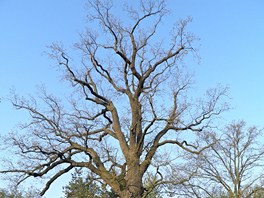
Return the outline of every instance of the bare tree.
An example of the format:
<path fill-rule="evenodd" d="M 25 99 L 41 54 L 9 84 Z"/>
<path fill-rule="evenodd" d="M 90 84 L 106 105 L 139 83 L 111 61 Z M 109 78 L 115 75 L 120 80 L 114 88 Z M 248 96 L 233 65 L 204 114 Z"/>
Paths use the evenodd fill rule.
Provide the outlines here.
<path fill-rule="evenodd" d="M 0 171 L 4 173 L 13 173 L 18 176 L 19 183 L 30 177 L 42 178 L 46 176 L 46 185 L 41 194 L 45 193 L 53 182 L 61 176 L 76 167 L 86 168 L 96 175 L 93 179 L 111 187 L 114 192 L 122 198 L 141 197 L 146 197 L 155 186 L 171 183 L 177 184 L 187 180 L 191 176 L 182 173 L 171 165 L 177 161 L 182 153 L 199 154 L 211 145 L 197 143 L 195 139 L 213 124 L 213 120 L 228 108 L 222 99 L 226 96 L 226 88 L 218 87 L 207 91 L 204 99 L 193 99 L 187 96 L 187 91 L 192 83 L 191 77 L 184 73 L 185 69 L 181 64 L 184 58 L 189 54 L 197 54 L 193 45 L 195 37 L 187 31 L 187 25 L 191 19 L 180 20 L 166 37 L 171 38 L 163 40 L 159 32 L 162 27 L 161 22 L 168 12 L 164 0 L 136 1 L 137 8 L 127 5 L 123 6 L 128 17 L 124 21 L 114 15 L 112 2 L 95 0 L 89 3 L 89 8 L 93 9 L 89 17 L 93 26 L 81 35 L 81 41 L 74 46 L 81 52 L 80 64 L 70 56 L 68 52 L 61 46 L 57 44 L 52 44 L 50 56 L 56 60 L 65 73 L 65 79 L 72 83 L 74 94 L 67 105 L 55 97 L 43 91 L 43 102 L 40 106 L 37 101 L 14 97 L 13 104 L 16 108 L 28 111 L 33 120 L 23 126 L 29 131 L 21 135 L 13 133 L 9 138 L 12 148 L 17 148 L 18 162 L 9 162 L 8 170 Z M 143 177 L 149 171 L 155 175 L 155 182 L 147 189 L 143 187 Z M 177 181 L 167 179 L 166 174 L 177 176 Z M 98 32 L 93 31 L 96 23 Z M 169 157 L 168 151 L 173 151 Z"/>
<path fill-rule="evenodd" d="M 9 185 L 8 187 L 4 188 L 0 188 L 0 197 L 3 198 L 36 198 L 41 198 L 41 196 L 39 194 L 39 190 L 37 190 L 34 186 L 30 186 L 28 189 L 20 188 L 18 190 L 18 186 L 14 185 L 15 186 Z"/>
<path fill-rule="evenodd" d="M 206 150 L 203 154 L 199 156 L 200 166 L 201 172 L 197 175 L 198 179 L 191 182 L 186 186 L 193 195 L 194 191 L 200 197 L 205 194 L 208 196 L 213 197 L 221 192 L 225 194 L 227 197 L 234 198 L 249 198 L 257 195 L 258 191 L 263 190 L 263 180 L 264 176 L 263 171 L 264 161 L 264 149 L 263 144 L 259 144 L 262 130 L 261 130 L 254 126 L 247 128 L 244 121 L 234 122 L 228 125 L 216 144 L 214 144 L 211 148 Z"/>

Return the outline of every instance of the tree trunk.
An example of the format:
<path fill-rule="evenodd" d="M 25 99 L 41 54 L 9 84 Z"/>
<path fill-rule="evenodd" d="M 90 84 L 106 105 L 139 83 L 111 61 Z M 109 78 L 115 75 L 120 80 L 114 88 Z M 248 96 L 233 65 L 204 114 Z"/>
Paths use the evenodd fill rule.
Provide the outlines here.
<path fill-rule="evenodd" d="M 144 192 L 144 190 L 142 181 L 142 177 L 143 175 L 140 170 L 139 161 L 137 157 L 136 156 L 132 157 L 132 155 L 130 159 L 132 159 L 129 164 L 127 168 L 127 173 L 125 177 L 126 185 L 125 189 L 121 192 L 120 197 L 123 198 L 141 198 Z"/>
<path fill-rule="evenodd" d="M 126 176 L 127 184 L 126 189 L 122 192 L 121 197 L 122 198 L 141 198 L 144 192 L 142 181 L 142 179 L 140 175 L 135 171 L 130 171 L 130 173 Z"/>

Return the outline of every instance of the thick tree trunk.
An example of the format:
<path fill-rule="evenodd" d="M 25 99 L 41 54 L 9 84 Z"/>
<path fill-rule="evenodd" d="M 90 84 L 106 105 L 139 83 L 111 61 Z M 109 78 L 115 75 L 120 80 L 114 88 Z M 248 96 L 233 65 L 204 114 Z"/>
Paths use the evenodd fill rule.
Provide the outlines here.
<path fill-rule="evenodd" d="M 125 177 L 126 185 L 123 191 L 121 192 L 120 197 L 123 198 L 141 198 L 144 192 L 144 190 L 142 180 L 143 175 L 141 171 L 140 172 L 139 160 L 135 155 L 131 155 L 129 164 L 127 167 L 127 173 Z"/>
<path fill-rule="evenodd" d="M 121 198 L 141 198 L 144 192 L 144 190 L 142 182 L 142 177 L 135 171 L 131 171 L 126 177 L 127 182 L 126 189 L 124 189 L 120 195 L 121 195 Z"/>

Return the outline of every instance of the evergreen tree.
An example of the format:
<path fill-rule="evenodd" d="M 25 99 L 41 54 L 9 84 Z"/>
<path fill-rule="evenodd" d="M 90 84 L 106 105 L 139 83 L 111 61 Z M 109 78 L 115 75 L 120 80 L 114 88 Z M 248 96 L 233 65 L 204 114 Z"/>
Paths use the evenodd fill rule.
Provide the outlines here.
<path fill-rule="evenodd" d="M 107 190 L 107 189 L 104 185 L 100 185 L 95 182 L 96 181 L 90 180 L 90 179 L 89 175 L 85 175 L 85 178 L 81 169 L 75 169 L 75 171 L 72 175 L 72 179 L 68 185 L 64 187 L 64 190 L 65 198 L 113 198 L 118 197 L 112 192 Z"/>

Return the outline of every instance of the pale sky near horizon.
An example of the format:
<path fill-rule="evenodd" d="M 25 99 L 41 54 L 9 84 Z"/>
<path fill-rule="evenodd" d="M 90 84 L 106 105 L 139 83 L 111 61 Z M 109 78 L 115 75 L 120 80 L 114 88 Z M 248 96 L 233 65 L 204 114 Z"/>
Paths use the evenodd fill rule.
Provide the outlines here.
<path fill-rule="evenodd" d="M 172 13 L 166 20 L 175 22 L 178 17 L 183 18 L 189 16 L 193 18 L 190 28 L 192 32 L 200 38 L 200 53 L 201 60 L 200 64 L 194 62 L 190 63 L 195 65 L 195 73 L 196 87 L 209 88 L 219 84 L 230 86 L 230 103 L 233 109 L 224 115 L 224 119 L 228 121 L 244 119 L 250 125 L 264 126 L 263 114 L 264 110 L 264 95 L 263 91 L 264 79 L 264 38 L 264 0 L 223 0 L 219 1 L 207 0 L 187 0 L 183 1 L 177 0 L 168 0 L 169 8 Z M 44 84 L 48 90 L 63 95 L 63 88 L 68 89 L 66 85 L 61 85 L 60 75 L 52 65 L 56 65 L 43 53 L 52 42 L 61 42 L 67 46 L 78 41 L 78 34 L 83 31 L 87 22 L 86 17 L 85 0 L 47 0 L 43 1 L 31 0 L 18 1 L 12 0 L 0 0 L 0 96 L 2 100 L 0 104 L 0 134 L 5 134 L 16 127 L 17 123 L 24 119 L 23 114 L 15 111 L 5 99 L 9 94 L 11 89 L 15 89 L 19 94 L 25 96 L 37 92 L 37 85 Z M 60 187 L 58 183 L 47 192 L 46 197 L 50 198 L 62 196 Z"/>

